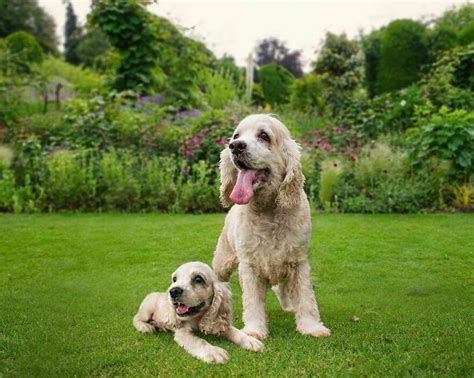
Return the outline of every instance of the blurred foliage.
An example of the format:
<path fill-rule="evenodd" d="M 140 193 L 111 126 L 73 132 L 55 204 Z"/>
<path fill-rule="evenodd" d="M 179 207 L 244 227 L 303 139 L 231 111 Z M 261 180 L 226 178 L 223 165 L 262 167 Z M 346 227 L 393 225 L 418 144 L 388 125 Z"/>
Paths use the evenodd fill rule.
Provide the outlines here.
<path fill-rule="evenodd" d="M 66 61 L 73 64 L 79 64 L 80 62 L 76 50 L 80 40 L 82 33 L 82 27 L 79 26 L 77 18 L 71 1 L 67 0 L 66 5 L 66 20 L 64 28 L 64 56 Z"/>
<path fill-rule="evenodd" d="M 0 0 L 0 38 L 3 38 L 14 32 L 23 31 L 27 32 L 33 35 L 39 43 L 45 52 L 57 55 L 59 51 L 57 47 L 58 43 L 55 31 L 55 22 L 51 16 L 45 12 L 43 8 L 39 6 L 37 0 Z"/>
<path fill-rule="evenodd" d="M 152 89 L 156 80 L 155 76 L 152 72 L 159 54 L 159 50 L 156 40 L 156 24 L 152 22 L 150 13 L 145 8 L 147 0 L 93 0 L 92 5 L 92 10 L 88 17 L 90 24 L 100 29 L 106 34 L 114 48 L 120 53 L 121 57 L 113 82 L 113 87 L 119 91 L 132 89 L 142 93 L 149 93 Z"/>
<path fill-rule="evenodd" d="M 287 70 L 281 66 L 273 64 L 269 64 L 261 67 L 259 71 L 260 83 L 266 102 L 273 106 L 273 105 L 287 103 L 290 98 L 291 87 L 295 77 Z"/>
<path fill-rule="evenodd" d="M 474 171 L 474 113 L 470 113 L 465 110 L 457 110 L 451 111 L 446 107 L 442 107 L 439 112 L 420 110 L 418 114 L 417 127 L 409 130 L 409 143 L 410 147 L 411 161 L 413 165 L 418 166 L 422 165 L 432 157 L 434 157 L 452 162 L 453 174 L 455 178 L 466 181 Z"/>
<path fill-rule="evenodd" d="M 270 37 L 259 42 L 255 49 L 255 62 L 260 68 L 266 65 L 271 64 L 279 65 L 285 67 L 294 76 L 299 78 L 303 76 L 303 69 L 301 59 L 301 50 L 290 51 L 285 43 L 274 37 Z"/>
<path fill-rule="evenodd" d="M 245 95 L 245 69 L 238 67 L 231 56 L 218 58 L 202 43 L 186 36 L 188 31 L 147 11 L 148 0 L 94 0 L 86 34 L 70 12 L 70 36 L 80 34 L 74 49 L 77 66 L 43 53 L 33 37 L 21 31 L 0 41 L 0 211 L 23 212 L 52 211 L 147 211 L 196 212 L 222 211 L 218 199 L 219 155 L 241 119 L 249 113 L 275 112 L 302 148 L 302 166 L 305 177 L 305 189 L 313 206 L 327 211 L 346 212 L 369 212 L 472 211 L 474 118 L 474 45 L 469 43 L 472 30 L 472 5 L 465 5 L 450 10 L 425 26 L 415 21 L 399 20 L 352 41 L 345 35 L 327 34 L 311 72 L 297 79 L 285 68 L 285 59 L 299 58 L 299 51 L 290 52 L 279 40 L 261 45 L 264 56 L 280 63 L 263 65 L 255 73 L 250 106 Z M 61 107 L 53 111 L 45 106 L 47 99 L 60 102 Z M 394 82 L 386 86 L 387 77 Z"/>
<path fill-rule="evenodd" d="M 320 52 L 317 59 L 313 64 L 314 72 L 321 75 L 323 86 L 323 91 L 324 101 L 327 105 L 331 115 L 336 116 L 341 113 L 346 106 L 359 93 L 362 88 L 363 80 L 363 56 L 360 50 L 359 44 L 354 40 L 349 40 L 345 34 L 338 35 L 331 33 L 327 33 Z"/>
<path fill-rule="evenodd" d="M 421 69 L 423 65 L 428 63 L 428 46 L 426 29 L 422 24 L 412 20 L 397 20 L 391 22 L 383 31 L 380 44 L 380 60 L 378 66 L 378 80 L 377 89 L 378 93 L 382 93 L 397 90 L 406 87 L 415 82 L 421 77 Z"/>
<path fill-rule="evenodd" d="M 17 74 L 31 74 L 32 66 L 36 64 L 40 64 L 44 58 L 43 52 L 40 46 L 34 37 L 30 34 L 26 32 L 21 31 L 10 34 L 5 40 L 5 46 L 9 51 L 13 65 Z"/>
<path fill-rule="evenodd" d="M 94 67 L 98 59 L 111 49 L 111 45 L 107 37 L 103 32 L 98 29 L 92 29 L 82 36 L 79 41 L 76 48 L 75 52 L 77 56 L 78 61 L 85 66 L 90 67 Z"/>
<path fill-rule="evenodd" d="M 308 74 L 301 78 L 294 81 L 291 90 L 290 103 L 293 109 L 304 111 L 310 111 L 315 108 L 319 114 L 325 114 L 325 104 L 323 98 L 323 86 L 321 76 L 314 74 Z"/>

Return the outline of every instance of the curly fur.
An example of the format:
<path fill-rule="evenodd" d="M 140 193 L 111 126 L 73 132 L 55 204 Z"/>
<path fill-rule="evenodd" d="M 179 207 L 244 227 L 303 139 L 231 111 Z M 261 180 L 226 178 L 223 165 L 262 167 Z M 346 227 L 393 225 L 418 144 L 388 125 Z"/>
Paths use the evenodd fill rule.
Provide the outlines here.
<path fill-rule="evenodd" d="M 232 318 L 231 293 L 227 283 L 219 282 L 214 282 L 214 294 L 212 303 L 210 307 L 202 317 L 199 323 L 199 328 L 203 333 L 208 334 L 220 335 L 228 330 L 232 324 Z"/>
<path fill-rule="evenodd" d="M 220 280 L 227 281 L 237 266 L 243 294 L 245 332 L 260 339 L 265 338 L 268 334 L 267 316 L 265 310 L 265 296 L 268 289 L 272 286 L 284 310 L 295 312 L 297 331 L 307 335 L 320 336 L 328 336 L 330 332 L 321 321 L 315 297 L 312 288 L 310 267 L 308 257 L 311 229 L 310 209 L 308 201 L 303 189 L 304 181 L 300 160 L 300 147 L 291 137 L 286 127 L 273 116 L 256 114 L 246 117 L 238 126 L 234 135 L 246 143 L 246 160 L 254 167 L 270 171 L 267 181 L 255 185 L 254 196 L 247 205 L 233 205 L 228 214 L 214 254 L 213 267 Z M 229 196 L 236 181 L 238 170 L 230 150 L 227 146 L 221 154 L 221 200 L 224 206 L 232 203 Z M 270 142 L 264 143 L 257 137 L 263 130 L 270 136 Z"/>
<path fill-rule="evenodd" d="M 174 331 L 176 342 L 195 357 L 209 363 L 226 363 L 229 358 L 228 354 L 224 349 L 211 345 L 206 341 L 194 335 L 194 331 L 199 330 L 207 334 L 221 335 L 237 344 L 243 348 L 254 351 L 263 351 L 263 344 L 259 341 L 232 327 L 232 311 L 231 294 L 227 283 L 219 282 L 216 275 L 208 265 L 200 262 L 192 262 L 180 266 L 173 274 L 173 281 L 167 293 L 152 293 L 146 296 L 133 319 L 133 324 L 138 331 L 144 333 L 150 333 L 158 331 Z M 178 287 L 184 291 L 178 301 L 191 307 L 199 306 L 200 310 L 195 314 L 187 316 L 178 314 L 177 307 L 172 303 L 176 300 L 171 298 L 169 290 Z M 195 284 L 194 279 L 198 274 L 204 279 L 204 283 Z"/>

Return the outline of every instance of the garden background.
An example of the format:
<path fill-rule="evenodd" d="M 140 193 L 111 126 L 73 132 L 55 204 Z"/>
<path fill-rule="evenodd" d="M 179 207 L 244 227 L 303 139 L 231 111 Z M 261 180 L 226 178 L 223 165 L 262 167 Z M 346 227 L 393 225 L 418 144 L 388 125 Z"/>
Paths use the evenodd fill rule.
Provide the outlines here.
<path fill-rule="evenodd" d="M 393 21 L 379 29 L 362 33 L 354 39 L 328 32 L 320 45 L 309 72 L 303 72 L 299 50 L 290 50 L 283 42 L 271 37 L 257 42 L 254 55 L 253 82 L 246 85 L 245 68 L 238 67 L 231 56 L 217 58 L 205 44 L 187 37 L 182 28 L 149 12 L 146 1 L 94 1 L 86 25 L 80 25 L 70 2 L 65 3 L 66 19 L 64 53 L 59 52 L 53 19 L 33 0 L 1 0 L 0 24 L 0 211 L 20 213 L 70 211 L 192 212 L 197 213 L 222 211 L 218 198 L 218 157 L 233 129 L 246 114 L 271 111 L 279 116 L 302 146 L 306 189 L 314 209 L 338 212 L 378 213 L 398 212 L 471 211 L 473 198 L 474 110 L 474 5 L 467 4 L 448 10 L 438 18 L 426 21 L 405 19 Z"/>

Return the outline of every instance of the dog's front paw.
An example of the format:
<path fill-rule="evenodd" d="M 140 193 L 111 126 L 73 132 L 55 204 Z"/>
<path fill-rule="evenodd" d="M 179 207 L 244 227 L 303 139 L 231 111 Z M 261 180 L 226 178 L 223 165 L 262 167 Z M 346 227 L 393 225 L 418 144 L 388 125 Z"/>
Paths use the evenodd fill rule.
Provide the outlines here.
<path fill-rule="evenodd" d="M 297 331 L 304 335 L 314 336 L 315 337 L 327 337 L 331 335 L 331 331 L 321 323 L 313 322 L 303 322 L 297 326 Z"/>
<path fill-rule="evenodd" d="M 264 344 L 260 341 L 252 336 L 246 335 L 248 337 L 246 337 L 242 340 L 241 347 L 248 350 L 258 352 L 262 352 L 264 349 Z"/>
<path fill-rule="evenodd" d="M 213 364 L 222 364 L 226 363 L 229 359 L 229 355 L 227 351 L 219 347 L 213 346 L 208 347 L 210 348 L 206 348 L 206 350 L 203 354 L 202 359 L 203 360 L 208 363 Z"/>
<path fill-rule="evenodd" d="M 138 322 L 134 324 L 136 329 L 140 332 L 143 333 L 153 333 L 157 331 L 156 327 L 154 325 L 144 322 Z"/>
<path fill-rule="evenodd" d="M 245 333 L 250 336 L 259 340 L 264 340 L 267 336 L 268 338 L 268 330 L 250 326 L 246 326 L 241 330 Z"/>

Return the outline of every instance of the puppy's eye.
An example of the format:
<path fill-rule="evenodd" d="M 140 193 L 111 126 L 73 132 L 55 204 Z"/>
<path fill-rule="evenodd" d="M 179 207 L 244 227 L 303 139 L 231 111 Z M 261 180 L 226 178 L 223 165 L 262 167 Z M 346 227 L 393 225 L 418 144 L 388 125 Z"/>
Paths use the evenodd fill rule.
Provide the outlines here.
<path fill-rule="evenodd" d="M 268 134 L 266 132 L 262 131 L 258 136 L 258 138 L 259 138 L 264 141 L 266 142 L 270 142 L 270 138 Z"/>
<path fill-rule="evenodd" d="M 198 275 L 194 278 L 194 282 L 198 284 L 203 284 L 205 282 L 202 276 Z"/>
<path fill-rule="evenodd" d="M 173 278 L 172 276 L 172 281 L 175 283 L 177 281 L 177 277 L 175 275 Z"/>
<path fill-rule="evenodd" d="M 235 135 L 234 133 L 233 139 L 238 139 L 240 135 L 237 133 Z"/>

